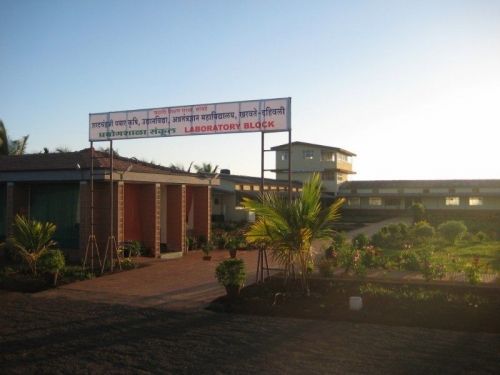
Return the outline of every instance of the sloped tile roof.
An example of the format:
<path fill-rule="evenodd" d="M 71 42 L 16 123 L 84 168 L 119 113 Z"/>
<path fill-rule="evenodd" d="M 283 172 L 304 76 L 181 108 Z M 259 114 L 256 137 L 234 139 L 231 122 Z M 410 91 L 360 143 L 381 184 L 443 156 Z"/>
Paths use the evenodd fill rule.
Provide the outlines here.
<path fill-rule="evenodd" d="M 91 168 L 91 149 L 87 148 L 80 151 L 72 152 L 31 154 L 4 156 L 0 156 L 0 172 L 35 171 L 74 170 L 79 168 L 83 170 L 87 170 Z M 141 173 L 158 173 L 178 175 L 193 175 L 189 173 L 145 162 L 140 161 L 134 158 L 130 158 L 119 156 L 115 156 L 113 162 L 114 171 L 124 171 L 132 165 L 131 171 Z M 110 164 L 109 153 L 94 150 L 94 169 L 110 169 Z"/>

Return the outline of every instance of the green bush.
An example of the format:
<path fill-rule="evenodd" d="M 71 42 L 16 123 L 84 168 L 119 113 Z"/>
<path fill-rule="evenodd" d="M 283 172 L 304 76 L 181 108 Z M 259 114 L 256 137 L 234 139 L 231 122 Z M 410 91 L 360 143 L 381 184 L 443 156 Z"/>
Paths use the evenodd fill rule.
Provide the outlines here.
<path fill-rule="evenodd" d="M 412 229 L 414 238 L 416 243 L 425 243 L 429 241 L 434 237 L 435 233 L 435 229 L 428 222 L 424 221 L 420 221 L 415 224 Z"/>
<path fill-rule="evenodd" d="M 481 280 L 481 266 L 479 262 L 479 258 L 475 257 L 473 261 L 466 264 L 464 268 L 465 275 L 470 284 L 473 285 L 479 284 Z"/>
<path fill-rule="evenodd" d="M 133 259 L 129 257 L 130 258 L 126 258 L 121 261 L 121 266 L 123 270 L 129 270 L 137 268 L 137 266 Z"/>
<path fill-rule="evenodd" d="M 347 245 L 347 238 L 344 232 L 336 232 L 332 237 L 332 244 L 334 247 L 334 248 L 338 250 L 343 247 Z"/>
<path fill-rule="evenodd" d="M 361 251 L 354 248 L 355 247 L 344 246 L 339 253 L 339 265 L 344 269 L 344 273 L 347 273 L 352 270 L 355 274 L 360 276 L 365 274 L 366 268 L 363 263 L 363 255 Z"/>
<path fill-rule="evenodd" d="M 362 258 L 362 262 L 363 266 L 370 268 L 374 268 L 380 266 L 386 262 L 381 259 L 382 253 L 374 247 L 372 246 L 366 246 L 362 248 L 361 252 Z"/>
<path fill-rule="evenodd" d="M 358 249 L 362 249 L 368 246 L 369 244 L 369 239 L 365 234 L 361 233 L 360 233 L 353 238 L 352 243 L 354 247 Z"/>
<path fill-rule="evenodd" d="M 413 220 L 413 223 L 417 223 L 425 220 L 425 207 L 423 204 L 419 203 L 414 203 L 410 208 Z"/>
<path fill-rule="evenodd" d="M 59 273 L 65 266 L 65 260 L 64 255 L 61 250 L 51 249 L 53 250 L 48 250 L 42 254 L 38 260 L 37 265 L 37 269 L 48 276 L 48 280 L 56 286 L 59 274 Z"/>
<path fill-rule="evenodd" d="M 410 271 L 419 271 L 420 269 L 420 260 L 418 254 L 413 250 L 404 250 L 402 251 L 401 251 L 398 258 L 399 268 L 403 270 Z"/>
<path fill-rule="evenodd" d="M 460 239 L 467 233 L 467 228 L 462 221 L 451 220 L 443 223 L 438 226 L 438 231 L 441 236 L 447 241 L 451 244 L 454 244 Z"/>
<path fill-rule="evenodd" d="M 382 228 L 376 233 L 372 236 L 371 243 L 375 246 L 379 248 L 386 249 L 399 249 L 405 246 L 406 244 L 411 243 L 410 233 L 410 229 L 407 225 L 403 223 L 397 224 L 391 224 Z"/>
<path fill-rule="evenodd" d="M 67 266 L 62 270 L 62 274 L 64 278 L 66 278 L 70 280 L 86 280 L 94 278 L 95 276 L 92 272 L 85 270 L 80 266 Z"/>
<path fill-rule="evenodd" d="M 216 268 L 216 277 L 219 283 L 226 287 L 227 286 L 238 286 L 240 287 L 244 285 L 246 279 L 246 275 L 244 263 L 242 259 L 231 258 L 233 259 L 227 259 L 221 262 Z"/>
<path fill-rule="evenodd" d="M 475 241 L 480 242 L 484 242 L 489 240 L 489 236 L 484 232 L 482 231 L 480 231 L 475 234 Z"/>
<path fill-rule="evenodd" d="M 331 277 L 333 276 L 335 267 L 331 259 L 323 258 L 319 261 L 318 265 L 318 269 L 321 276 L 326 277 Z"/>

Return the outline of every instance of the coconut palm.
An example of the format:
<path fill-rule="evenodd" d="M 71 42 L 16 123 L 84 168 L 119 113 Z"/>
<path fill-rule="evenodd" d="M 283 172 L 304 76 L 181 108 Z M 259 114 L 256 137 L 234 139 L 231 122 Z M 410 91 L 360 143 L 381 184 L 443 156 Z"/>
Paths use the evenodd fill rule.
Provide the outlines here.
<path fill-rule="evenodd" d="M 218 166 L 219 165 L 214 166 L 210 163 L 203 163 L 200 165 L 196 165 L 194 166 L 197 173 L 205 173 L 214 174 L 217 172 Z"/>
<path fill-rule="evenodd" d="M 0 155 L 8 155 L 9 153 L 9 144 L 5 127 L 2 120 L 0 120 Z"/>
<path fill-rule="evenodd" d="M 27 145 L 28 135 L 24 136 L 17 140 L 11 140 L 8 138 L 6 129 L 2 120 L 0 120 L 0 155 L 21 155 L 25 153 Z"/>
<path fill-rule="evenodd" d="M 308 276 L 308 265 L 312 258 L 311 249 L 313 240 L 331 237 L 333 233 L 332 225 L 340 216 L 340 209 L 344 202 L 342 198 L 325 208 L 321 207 L 321 190 L 322 184 L 319 174 L 314 174 L 308 181 L 304 183 L 302 192 L 295 198 L 289 201 L 287 197 L 274 191 L 262 193 L 259 200 L 243 198 L 243 207 L 255 211 L 257 219 L 246 232 L 245 237 L 249 243 L 267 243 L 275 260 L 284 266 L 286 283 L 291 275 L 294 265 L 298 265 L 300 272 L 300 279 L 302 288 L 305 293 L 309 295 Z"/>
<path fill-rule="evenodd" d="M 47 251 L 57 244 L 51 239 L 56 229 L 56 225 L 49 222 L 40 222 L 35 220 L 31 220 L 23 216 L 16 215 L 13 227 L 13 235 L 10 237 L 9 242 L 19 253 L 28 265 L 33 275 L 37 275 L 37 263 L 39 258 Z"/>
<path fill-rule="evenodd" d="M 184 172 L 190 173 L 193 163 L 192 161 L 189 165 L 190 166 L 186 169 L 183 164 L 177 164 L 171 163 L 168 168 L 172 169 L 173 171 Z"/>

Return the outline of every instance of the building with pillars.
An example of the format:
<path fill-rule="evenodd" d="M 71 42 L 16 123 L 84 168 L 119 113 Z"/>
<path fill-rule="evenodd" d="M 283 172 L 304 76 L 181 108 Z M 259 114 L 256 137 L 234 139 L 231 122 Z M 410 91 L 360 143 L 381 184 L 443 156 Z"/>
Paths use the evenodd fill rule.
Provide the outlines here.
<path fill-rule="evenodd" d="M 113 194 L 111 194 L 109 154 L 95 151 L 93 159 L 94 167 L 94 231 L 99 248 L 103 252 L 113 224 L 113 233 L 118 243 L 135 240 L 140 241 L 152 256 L 160 257 L 162 252 L 174 252 L 181 254 L 186 251 L 186 234 L 210 238 L 211 216 L 211 187 L 219 183 L 218 179 L 210 178 L 196 174 L 178 171 L 129 158 L 117 156 L 113 157 Z M 92 153 L 89 148 L 78 152 L 0 156 L 0 239 L 9 235 L 15 215 L 21 214 L 37 220 L 54 222 L 57 227 L 55 239 L 70 259 L 79 259 L 84 255 L 91 230 L 91 173 Z M 111 195 L 113 199 L 113 212 L 111 212 Z"/>
<path fill-rule="evenodd" d="M 243 208 L 241 203 L 244 197 L 248 198 L 257 199 L 260 193 L 260 186 L 263 181 L 264 192 L 273 191 L 288 195 L 288 180 L 278 180 L 266 178 L 262 181 L 260 177 L 256 177 L 231 174 L 228 169 L 222 169 L 219 175 L 220 184 L 212 189 L 212 220 L 218 222 L 245 222 L 254 220 L 254 213 Z M 302 187 L 302 183 L 296 181 L 292 181 L 292 193 L 295 194 L 301 191 Z"/>

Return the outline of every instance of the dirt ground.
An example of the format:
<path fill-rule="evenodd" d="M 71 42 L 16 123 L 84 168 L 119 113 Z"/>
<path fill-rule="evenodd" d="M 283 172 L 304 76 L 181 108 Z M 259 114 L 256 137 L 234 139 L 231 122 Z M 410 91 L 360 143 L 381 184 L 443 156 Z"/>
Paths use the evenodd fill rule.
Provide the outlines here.
<path fill-rule="evenodd" d="M 76 374 L 125 373 L 144 374 L 151 373 L 200 374 L 337 374 L 393 374 L 498 373 L 500 368 L 500 335 L 404 327 L 393 327 L 365 324 L 237 315 L 201 311 L 188 313 L 157 308 L 95 303 L 56 297 L 35 298 L 29 295 L 0 292 L 0 374 L 21 373 L 67 373 Z"/>

